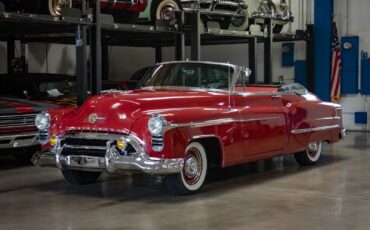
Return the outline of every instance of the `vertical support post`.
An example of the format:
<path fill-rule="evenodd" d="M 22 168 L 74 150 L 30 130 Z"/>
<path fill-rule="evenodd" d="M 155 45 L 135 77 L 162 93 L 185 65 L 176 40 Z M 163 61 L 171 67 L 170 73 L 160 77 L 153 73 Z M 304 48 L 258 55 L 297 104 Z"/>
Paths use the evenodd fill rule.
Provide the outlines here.
<path fill-rule="evenodd" d="M 331 71 L 331 50 L 333 19 L 334 0 L 315 0 L 314 5 L 314 20 L 315 24 L 314 31 L 314 47 L 315 75 L 314 74 L 315 81 L 314 85 L 315 93 L 321 100 L 326 101 L 330 101 Z"/>
<path fill-rule="evenodd" d="M 249 80 L 250 84 L 256 84 L 257 82 L 257 68 L 256 63 L 257 57 L 256 53 L 257 45 L 257 38 L 255 37 L 249 39 L 249 44 L 248 42 L 249 50 L 248 48 L 249 56 L 249 67 L 252 72 L 250 78 L 249 76 Z"/>
<path fill-rule="evenodd" d="M 201 58 L 201 51 L 200 53 L 201 46 L 200 48 L 201 39 L 200 32 L 201 34 L 200 27 L 200 23 L 201 23 L 200 19 L 200 15 L 199 11 L 194 12 L 190 13 L 190 18 L 191 38 L 191 60 L 194 60 L 199 61 Z"/>
<path fill-rule="evenodd" d="M 102 63 L 101 58 L 102 54 L 101 39 L 101 23 L 100 4 L 100 0 L 95 0 L 93 5 L 94 13 L 94 17 L 93 23 L 94 21 L 94 26 L 91 30 L 91 65 L 91 74 L 92 80 L 91 78 L 92 86 L 92 95 L 96 95 L 97 94 L 101 91 L 102 79 Z"/>
<path fill-rule="evenodd" d="M 273 37 L 272 24 L 272 20 L 269 18 L 264 20 L 267 26 L 267 32 L 268 32 L 267 36 L 264 41 L 264 83 L 267 84 L 271 84 L 272 82 L 273 71 L 272 68 L 273 68 L 272 61 L 272 51 Z"/>
<path fill-rule="evenodd" d="M 155 48 L 155 62 L 157 63 L 161 63 L 162 61 L 162 47 L 158 46 L 156 47 Z"/>
<path fill-rule="evenodd" d="M 81 105 L 87 98 L 87 74 L 86 49 L 86 45 L 87 39 L 86 37 L 87 29 L 85 25 L 77 25 L 76 32 L 76 66 L 77 84 L 78 92 L 77 99 L 78 105 Z"/>
<path fill-rule="evenodd" d="M 185 59 L 185 34 L 182 32 L 180 32 L 175 34 L 175 60 L 180 61 Z"/>
<path fill-rule="evenodd" d="M 28 44 L 25 42 L 21 40 L 20 43 L 20 57 L 21 71 L 23 73 L 27 73 L 28 71 Z"/>
<path fill-rule="evenodd" d="M 107 41 L 103 40 L 102 43 L 102 80 L 108 80 L 109 78 L 109 61 L 110 63 L 109 56 L 109 47 Z"/>
<path fill-rule="evenodd" d="M 309 91 L 314 92 L 315 90 L 315 82 L 314 73 L 315 69 L 314 54 L 314 26 L 313 24 L 309 24 L 308 26 L 307 24 L 306 39 L 306 50 L 307 70 L 307 87 Z"/>
<path fill-rule="evenodd" d="M 8 75 L 12 75 L 14 74 L 14 70 L 12 66 L 12 63 L 15 57 L 15 41 L 13 39 L 9 39 L 8 41 L 7 39 L 7 71 Z"/>

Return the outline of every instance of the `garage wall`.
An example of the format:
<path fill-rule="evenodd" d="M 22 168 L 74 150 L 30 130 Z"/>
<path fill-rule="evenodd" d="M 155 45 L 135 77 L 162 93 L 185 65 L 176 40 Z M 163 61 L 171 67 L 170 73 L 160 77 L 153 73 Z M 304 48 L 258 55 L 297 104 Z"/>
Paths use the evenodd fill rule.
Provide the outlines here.
<path fill-rule="evenodd" d="M 335 0 L 335 9 L 336 19 L 338 26 L 338 32 L 340 36 L 355 35 L 360 36 L 360 51 L 362 50 L 370 52 L 370 25 L 369 27 L 370 16 L 369 12 L 370 6 L 370 1 L 366 0 L 348 0 L 349 7 L 347 9 L 347 0 Z M 368 121 L 370 118 L 370 100 L 365 96 L 359 94 L 357 95 L 344 95 L 341 101 L 344 109 L 344 119 L 345 127 L 350 130 L 362 130 L 366 129 L 370 131 L 369 126 L 365 127 L 362 125 L 356 125 L 354 122 L 354 112 L 368 112 Z"/>
<path fill-rule="evenodd" d="M 29 44 L 29 72 L 42 72 L 59 73 L 74 74 L 75 51 L 73 46 L 36 44 Z M 127 79 L 138 69 L 155 63 L 155 51 L 151 48 L 112 47 L 109 50 L 110 61 L 109 72 L 110 79 L 114 80 Z M 233 45 L 211 46 L 202 48 L 202 59 L 205 60 L 235 63 L 236 64 L 248 66 L 248 48 L 246 43 L 242 45 Z M 281 43 L 276 43 L 273 47 L 273 52 L 274 80 L 277 81 L 280 75 L 288 82 L 293 82 L 294 68 L 281 68 Z M 293 32 L 298 28 L 302 28 L 306 21 L 305 10 L 306 12 L 305 4 L 311 0 L 302 0 L 298 1 L 292 1 L 292 11 L 296 20 L 290 27 L 286 25 L 285 31 L 292 29 Z M 259 44 L 258 51 L 258 67 L 258 79 L 263 81 L 263 46 Z M 303 42 L 296 42 L 296 59 L 305 59 L 305 47 Z M 163 48 L 163 61 L 174 60 L 174 48 Z M 187 48 L 186 57 L 191 56 Z"/>

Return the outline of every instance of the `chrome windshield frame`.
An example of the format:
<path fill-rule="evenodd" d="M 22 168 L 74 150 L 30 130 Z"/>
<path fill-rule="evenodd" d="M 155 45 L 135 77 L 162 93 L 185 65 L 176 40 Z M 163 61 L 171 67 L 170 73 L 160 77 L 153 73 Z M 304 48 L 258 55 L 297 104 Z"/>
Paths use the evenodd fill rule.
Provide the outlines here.
<path fill-rule="evenodd" d="M 238 77 L 241 72 L 243 68 L 239 66 L 227 63 L 223 63 L 206 61 L 169 61 L 171 62 L 166 62 L 158 63 L 155 67 L 150 75 L 149 74 L 142 79 L 139 83 L 137 89 L 164 89 L 179 90 L 183 90 L 200 91 L 207 92 L 224 93 L 228 94 L 234 92 L 236 82 L 237 82 Z M 228 90 L 220 89 L 208 88 L 194 87 L 172 86 L 146 86 L 142 87 L 142 86 L 148 79 L 152 78 L 155 73 L 161 66 L 169 64 L 181 64 L 184 63 L 184 64 L 188 63 L 203 64 L 223 66 L 229 67 L 233 69 L 233 73 L 231 76 L 230 82 L 230 86 Z"/>

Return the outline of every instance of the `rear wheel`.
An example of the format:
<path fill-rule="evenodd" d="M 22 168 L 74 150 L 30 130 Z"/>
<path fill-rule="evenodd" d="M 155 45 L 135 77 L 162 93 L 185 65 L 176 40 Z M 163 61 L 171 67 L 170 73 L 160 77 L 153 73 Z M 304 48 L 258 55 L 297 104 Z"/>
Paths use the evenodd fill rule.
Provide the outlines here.
<path fill-rule="evenodd" d="M 72 0 L 48 0 L 48 5 L 49 13 L 53 16 L 60 16 L 63 8 L 68 7 L 66 8 L 71 8 L 72 6 Z"/>
<path fill-rule="evenodd" d="M 310 143 L 306 149 L 305 151 L 299 152 L 294 155 L 296 160 L 297 161 L 299 165 L 306 166 L 313 165 L 317 163 L 321 155 L 322 147 L 322 141 L 317 141 L 319 142 L 314 142 Z"/>
<path fill-rule="evenodd" d="M 90 184 L 96 182 L 101 174 L 101 172 L 89 172 L 73 170 L 62 170 L 62 173 L 65 179 L 70 183 L 74 185 L 79 185 Z"/>
<path fill-rule="evenodd" d="M 153 1 L 153 3 L 151 9 L 151 18 L 154 23 L 156 19 L 157 20 L 162 20 L 166 21 L 171 24 L 172 23 L 174 23 L 176 19 L 175 14 L 176 11 L 180 11 L 181 9 L 180 4 L 175 0 L 164 0 L 160 1 Z"/>
<path fill-rule="evenodd" d="M 180 174 L 165 176 L 165 182 L 169 190 L 173 193 L 179 195 L 188 195 L 193 194 L 199 191 L 204 183 L 206 177 L 208 166 L 207 160 L 207 156 L 203 145 L 197 142 L 193 142 L 188 145 L 185 152 L 184 166 Z"/>

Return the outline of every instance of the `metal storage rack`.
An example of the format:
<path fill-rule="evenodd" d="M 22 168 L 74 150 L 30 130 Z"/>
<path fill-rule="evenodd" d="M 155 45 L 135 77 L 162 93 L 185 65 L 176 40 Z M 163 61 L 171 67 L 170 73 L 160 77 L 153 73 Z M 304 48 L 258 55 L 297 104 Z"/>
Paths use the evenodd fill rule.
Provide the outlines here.
<path fill-rule="evenodd" d="M 247 44 L 249 48 L 249 66 L 253 73 L 250 79 L 251 83 L 256 83 L 257 67 L 256 59 L 257 55 L 256 48 L 258 43 L 264 43 L 264 84 L 272 83 L 272 42 L 296 41 L 301 40 L 306 41 L 307 46 L 308 76 L 313 76 L 313 25 L 308 25 L 306 31 L 299 31 L 294 35 L 273 35 L 271 19 L 267 19 L 267 34 L 252 35 L 247 32 L 222 30 L 218 29 L 207 29 L 203 30 L 200 26 L 200 14 L 196 11 L 189 13 L 189 25 L 183 25 L 184 13 L 179 13 L 177 26 L 170 26 L 158 21 L 155 25 L 115 24 L 112 16 L 100 13 L 100 0 L 95 0 L 93 6 L 93 15 L 80 15 L 81 11 L 74 9 L 63 11 L 62 17 L 55 17 L 47 15 L 40 15 L 0 12 L 0 40 L 6 41 L 8 46 L 7 52 L 8 70 L 11 70 L 10 63 L 14 56 L 14 41 L 19 40 L 23 42 L 40 42 L 70 44 L 76 44 L 76 70 L 78 91 L 78 101 L 80 105 L 87 97 L 88 80 L 88 59 L 86 51 L 89 44 L 91 52 L 90 78 L 92 83 L 92 94 L 95 95 L 101 91 L 102 76 L 106 77 L 108 73 L 108 46 L 113 45 L 144 47 L 154 47 L 156 52 L 156 62 L 160 62 L 162 58 L 162 47 L 175 47 L 175 60 L 184 60 L 185 46 L 191 46 L 191 60 L 201 60 L 201 45 L 235 44 Z M 313 77 L 308 77 L 309 90 L 313 90 Z M 87 8 L 81 12 L 88 12 Z"/>

